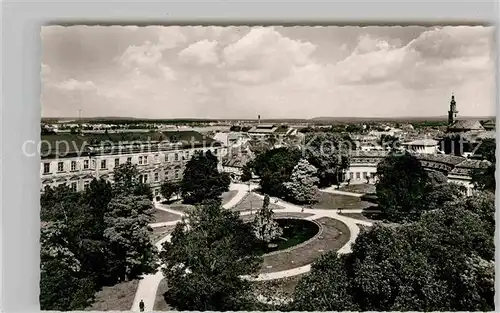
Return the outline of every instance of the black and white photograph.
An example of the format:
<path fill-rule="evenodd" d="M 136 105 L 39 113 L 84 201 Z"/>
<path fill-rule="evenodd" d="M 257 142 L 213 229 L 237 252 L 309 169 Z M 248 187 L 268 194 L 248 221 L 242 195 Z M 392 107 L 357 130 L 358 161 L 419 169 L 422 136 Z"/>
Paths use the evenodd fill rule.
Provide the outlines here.
<path fill-rule="evenodd" d="M 41 27 L 40 162 L 40 309 L 52 311 L 433 311 L 495 311 L 495 280 L 496 62 L 497 56 L 494 25 L 377 25 L 284 26 L 90 25 L 46 25 Z"/>

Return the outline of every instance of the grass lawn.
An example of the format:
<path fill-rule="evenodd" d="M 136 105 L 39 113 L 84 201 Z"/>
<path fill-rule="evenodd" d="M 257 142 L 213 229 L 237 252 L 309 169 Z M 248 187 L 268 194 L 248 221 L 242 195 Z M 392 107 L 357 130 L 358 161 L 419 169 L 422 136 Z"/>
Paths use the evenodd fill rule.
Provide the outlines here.
<path fill-rule="evenodd" d="M 341 187 L 340 190 L 349 192 L 366 194 L 367 193 L 373 193 L 377 190 L 376 189 L 375 185 L 369 184 L 351 184 L 353 185 L 345 186 Z"/>
<path fill-rule="evenodd" d="M 187 212 L 194 207 L 193 205 L 185 204 L 184 204 L 179 200 L 171 204 L 167 205 L 168 208 L 173 210 L 186 213 Z"/>
<path fill-rule="evenodd" d="M 281 253 L 265 256 L 260 272 L 262 273 L 266 273 L 286 270 L 310 264 L 322 254 L 331 251 L 335 251 L 341 248 L 350 239 L 350 233 L 348 227 L 343 223 L 337 220 L 326 217 L 315 220 L 323 226 L 323 234 L 309 243 L 289 251 L 285 251 Z"/>
<path fill-rule="evenodd" d="M 227 192 L 224 192 L 222 195 L 222 205 L 224 205 L 230 201 L 238 192 L 237 190 L 231 190 Z"/>
<path fill-rule="evenodd" d="M 237 211 L 249 211 L 251 207 L 252 209 L 253 210 L 257 210 L 262 208 L 263 204 L 263 199 L 258 196 L 254 194 L 248 194 L 243 197 L 243 199 L 237 205 L 232 208 L 232 210 Z M 270 207 L 273 210 L 277 210 L 282 209 L 282 207 L 275 204 L 274 204 L 272 199 L 271 198 Z"/>
<path fill-rule="evenodd" d="M 305 218 L 314 215 L 314 214 L 309 213 L 305 213 L 285 212 L 281 213 L 279 212 L 275 212 L 274 215 L 275 218 Z M 253 221 L 255 214 L 253 213 L 254 214 L 250 214 L 242 215 L 241 218 L 243 221 L 248 222 Z"/>
<path fill-rule="evenodd" d="M 156 209 L 153 216 L 154 216 L 154 220 L 153 223 L 167 222 L 169 221 L 180 220 L 181 218 L 181 216 L 177 214 L 172 213 L 161 210 Z"/>
<path fill-rule="evenodd" d="M 328 209 L 337 210 L 339 207 L 345 210 L 354 209 L 365 209 L 373 206 L 373 203 L 367 202 L 368 201 L 363 201 L 358 197 L 349 196 L 329 193 L 327 192 L 320 192 L 319 201 L 313 205 L 314 208 L 319 209 Z"/>
<path fill-rule="evenodd" d="M 153 228 L 153 231 L 151 237 L 153 241 L 153 242 L 157 242 L 159 240 L 164 237 L 171 232 L 172 232 L 175 227 L 176 226 L 162 226 L 164 227 Z"/>
<path fill-rule="evenodd" d="M 87 311 L 128 311 L 131 309 L 137 288 L 138 287 L 139 279 L 130 281 L 117 284 L 113 286 L 105 287 L 95 295 L 95 302 L 89 307 L 84 310 Z"/>
<path fill-rule="evenodd" d="M 164 294 L 168 289 L 167 283 L 165 279 L 162 279 L 159 284 L 157 291 L 155 302 L 153 308 L 154 311 L 171 311 L 173 310 L 166 302 L 164 298 Z"/>

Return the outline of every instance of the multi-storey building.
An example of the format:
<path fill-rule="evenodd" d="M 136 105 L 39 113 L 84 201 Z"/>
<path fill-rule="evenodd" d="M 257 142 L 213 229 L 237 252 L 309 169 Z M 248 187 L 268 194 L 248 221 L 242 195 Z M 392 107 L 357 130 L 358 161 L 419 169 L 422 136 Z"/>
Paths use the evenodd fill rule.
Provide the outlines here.
<path fill-rule="evenodd" d="M 227 148 L 220 143 L 195 132 L 172 131 L 136 134 L 119 134 L 63 135 L 42 136 L 41 153 L 41 166 L 40 170 L 41 184 L 40 188 L 42 192 L 49 186 L 53 187 L 64 184 L 75 190 L 80 191 L 85 189 L 93 178 L 101 178 L 113 182 L 113 170 L 118 166 L 127 162 L 137 165 L 140 175 L 140 179 L 151 186 L 155 194 L 158 194 L 161 183 L 166 180 L 176 181 L 182 178 L 184 167 L 187 161 L 198 151 L 210 151 L 221 160 L 227 153 Z"/>

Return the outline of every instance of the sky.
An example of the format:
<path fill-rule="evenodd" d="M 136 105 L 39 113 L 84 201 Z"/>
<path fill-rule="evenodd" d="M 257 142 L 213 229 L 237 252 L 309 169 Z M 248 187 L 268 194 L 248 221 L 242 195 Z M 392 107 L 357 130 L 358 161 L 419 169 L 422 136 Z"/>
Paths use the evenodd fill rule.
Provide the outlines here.
<path fill-rule="evenodd" d="M 42 82 L 41 104 L 43 117 L 76 117 L 80 108 L 82 117 L 113 116 L 166 119 L 171 118 L 218 118 L 222 119 L 255 118 L 259 115 L 263 118 L 364 117 L 441 116 L 447 115 L 451 94 L 455 94 L 459 116 L 496 116 L 495 99 L 495 44 L 493 27 L 474 26 L 434 27 L 358 27 L 344 26 L 312 27 L 308 26 L 280 27 L 150 26 L 146 27 L 128 26 L 44 26 L 41 32 L 42 48 L 41 78 Z"/>

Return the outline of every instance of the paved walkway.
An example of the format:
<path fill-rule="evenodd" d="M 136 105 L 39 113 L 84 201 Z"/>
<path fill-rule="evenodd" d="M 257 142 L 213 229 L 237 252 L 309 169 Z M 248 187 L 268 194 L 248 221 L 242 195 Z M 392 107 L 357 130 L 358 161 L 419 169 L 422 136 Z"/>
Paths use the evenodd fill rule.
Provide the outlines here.
<path fill-rule="evenodd" d="M 337 190 L 335 186 L 331 186 L 320 190 L 320 191 L 334 194 L 350 196 L 355 197 L 361 197 L 365 194 L 362 193 L 358 193 L 350 192 L 345 191 Z"/>
<path fill-rule="evenodd" d="M 149 312 L 153 311 L 159 282 L 164 278 L 161 268 L 154 274 L 144 275 L 143 276 L 138 285 L 131 311 L 139 312 L 139 302 L 143 299 L 145 306 L 144 312 Z M 240 202 L 248 192 L 248 185 L 238 184 L 230 184 L 230 190 L 238 190 L 237 194 L 228 202 L 223 207 L 228 209 L 234 206 Z M 154 204 L 157 209 L 164 210 L 171 213 L 181 215 L 181 216 L 186 214 L 183 212 L 165 208 L 162 204 L 154 202 Z M 150 224 L 152 228 L 167 226 L 176 225 L 180 220 Z M 170 241 L 172 235 L 167 235 L 154 244 L 160 251 L 162 248 L 162 244 L 167 241 Z M 251 189 L 256 187 L 251 185 Z"/>
<path fill-rule="evenodd" d="M 359 220 L 352 218 L 340 215 L 333 208 L 332 210 L 308 208 L 304 208 L 303 213 L 315 214 L 307 219 L 318 219 L 324 217 L 336 219 L 342 222 L 349 228 L 350 234 L 350 238 L 348 242 L 336 252 L 341 254 L 351 252 L 351 247 L 358 235 L 360 230 L 358 225 L 372 226 L 371 222 Z M 156 274 L 146 275 L 140 280 L 131 311 L 139 312 L 139 302 L 143 299 L 145 306 L 145 312 L 152 311 L 154 306 L 158 286 L 163 277 L 161 270 L 159 269 Z M 309 272 L 311 268 L 310 264 L 292 269 L 270 273 L 260 274 L 256 276 L 241 276 L 245 279 L 253 281 L 261 281 L 278 279 L 295 276 Z M 238 204 L 248 192 L 249 188 L 246 184 L 231 184 L 230 190 L 236 190 L 239 192 L 227 203 L 222 207 L 228 209 Z M 271 202 L 283 208 L 274 210 L 276 213 L 298 213 L 302 212 L 303 208 L 282 200 L 272 198 Z M 168 222 L 151 224 L 152 227 L 158 227 L 170 225 L 175 225 L 180 220 Z M 168 235 L 156 243 L 156 246 L 160 251 L 163 243 L 170 240 L 172 236 Z M 359 213 L 364 211 L 363 210 L 343 210 L 343 212 Z M 182 215 L 182 213 L 174 210 L 170 210 L 171 213 Z M 239 215 L 247 215 L 252 212 L 244 211 Z M 263 198 L 261 194 L 252 193 L 257 196 Z M 254 189 L 258 186 L 254 185 L 249 189 Z M 345 191 L 338 194 L 346 195 Z M 358 193 L 353 195 L 360 196 Z M 346 194 L 351 195 L 351 192 Z"/>

